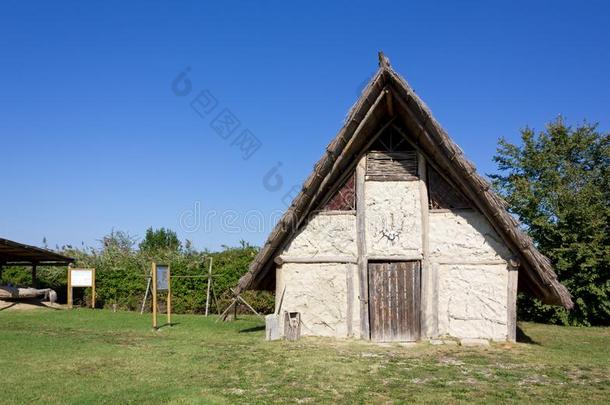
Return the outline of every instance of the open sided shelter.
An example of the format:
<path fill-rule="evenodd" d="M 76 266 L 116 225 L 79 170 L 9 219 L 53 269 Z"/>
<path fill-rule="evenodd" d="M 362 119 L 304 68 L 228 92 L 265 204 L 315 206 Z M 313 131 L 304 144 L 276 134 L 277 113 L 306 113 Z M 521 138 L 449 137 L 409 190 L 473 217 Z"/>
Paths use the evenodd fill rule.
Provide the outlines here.
<path fill-rule="evenodd" d="M 0 238 L 0 276 L 1 278 L 3 266 L 27 266 L 31 267 L 32 275 L 32 285 L 36 285 L 36 272 L 38 266 L 67 266 L 75 261 L 74 259 L 48 250 L 16 242 L 4 238 Z"/>

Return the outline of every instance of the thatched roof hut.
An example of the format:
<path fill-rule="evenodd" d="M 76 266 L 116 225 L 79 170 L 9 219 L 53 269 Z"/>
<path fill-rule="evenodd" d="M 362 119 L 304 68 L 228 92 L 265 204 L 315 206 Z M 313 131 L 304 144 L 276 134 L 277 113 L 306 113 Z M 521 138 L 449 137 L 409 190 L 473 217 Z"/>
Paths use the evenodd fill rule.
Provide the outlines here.
<path fill-rule="evenodd" d="M 371 337 L 369 321 L 372 313 L 369 300 L 370 264 L 385 258 L 377 252 L 372 256 L 363 227 L 368 226 L 364 218 L 367 203 L 364 199 L 365 185 L 385 181 L 385 187 L 404 179 L 418 196 L 417 224 L 409 232 L 417 232 L 416 239 L 421 240 L 413 252 L 420 265 L 423 323 L 436 321 L 426 320 L 426 309 L 439 304 L 432 297 L 439 279 L 433 271 L 444 274 L 443 266 L 447 263 L 433 259 L 436 251 L 448 253 L 448 248 L 430 246 L 443 238 L 444 227 L 438 218 L 458 213 L 457 223 L 467 222 L 479 230 L 485 242 L 497 243 L 507 254 L 496 253 L 510 269 L 518 269 L 518 289 L 541 299 L 544 303 L 564 306 L 569 309 L 573 306 L 570 294 L 558 280 L 547 257 L 541 254 L 530 237 L 523 232 L 518 222 L 506 211 L 506 204 L 491 188 L 490 183 L 478 174 L 475 167 L 436 120 L 428 108 L 403 78 L 394 71 L 386 57 L 380 54 L 378 70 L 350 112 L 343 127 L 328 146 L 296 198 L 272 232 L 236 288 L 237 294 L 247 289 L 268 289 L 287 296 L 293 293 L 287 284 L 279 290 L 277 277 L 286 277 L 277 272 L 292 258 L 301 263 L 345 263 L 351 260 L 359 287 L 354 293 L 347 291 L 347 300 L 360 300 L 360 333 L 362 337 Z M 287 252 L 299 237 L 310 225 L 318 213 L 329 210 L 328 203 L 347 190 L 354 194 L 352 211 L 355 230 L 353 254 L 322 257 L 314 252 Z M 408 258 L 406 246 L 392 251 L 390 235 L 382 235 L 390 247 L 386 255 L 391 259 Z M 386 145 L 399 138 L 409 147 L 394 149 Z M 476 262 L 466 252 L 453 264 Z M 477 219 L 465 219 L 460 210 L 470 210 Z M 429 234 L 435 223 L 439 223 L 440 237 Z M 509 274 L 507 283 L 516 282 L 517 277 Z M 407 239 L 398 229 L 394 238 Z M 327 225 L 318 228 L 317 232 L 328 233 Z M 346 312 L 357 313 L 348 303 Z M 358 174 L 358 165 L 363 165 L 362 173 Z M 484 224 L 478 229 L 474 222 Z M 385 195 L 392 192 L 386 187 Z M 424 330 L 425 335 L 434 335 Z"/>

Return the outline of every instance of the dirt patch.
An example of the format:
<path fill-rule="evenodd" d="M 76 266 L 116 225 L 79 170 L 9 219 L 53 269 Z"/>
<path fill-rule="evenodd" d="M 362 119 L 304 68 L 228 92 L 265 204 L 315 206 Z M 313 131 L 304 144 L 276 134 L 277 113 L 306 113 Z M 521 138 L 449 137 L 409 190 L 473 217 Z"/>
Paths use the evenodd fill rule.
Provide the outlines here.
<path fill-rule="evenodd" d="M 50 303 L 51 302 L 43 302 L 35 300 L 11 301 L 0 300 L 0 311 L 21 310 L 46 309 L 62 309 L 65 307 L 63 305 Z"/>

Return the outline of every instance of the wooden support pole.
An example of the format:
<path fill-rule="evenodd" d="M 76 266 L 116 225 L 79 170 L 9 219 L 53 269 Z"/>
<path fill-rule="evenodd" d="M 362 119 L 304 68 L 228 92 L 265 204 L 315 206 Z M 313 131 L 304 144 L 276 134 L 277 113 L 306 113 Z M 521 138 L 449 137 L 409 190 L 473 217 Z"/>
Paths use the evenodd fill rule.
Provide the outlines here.
<path fill-rule="evenodd" d="M 73 305 L 72 287 L 71 276 L 71 270 L 72 270 L 71 266 L 68 266 L 67 277 L 67 305 L 69 309 L 72 309 Z"/>
<path fill-rule="evenodd" d="M 348 265 L 346 268 L 346 290 L 347 306 L 346 310 L 347 332 L 347 337 L 353 337 L 353 306 L 354 290 L 353 273 L 356 266 Z"/>
<path fill-rule="evenodd" d="M 152 263 L 152 308 L 153 328 L 157 330 L 157 282 L 156 267 L 156 263 Z"/>
<path fill-rule="evenodd" d="M 387 108 L 390 116 L 394 116 L 393 102 L 392 98 L 392 94 L 390 90 L 386 88 L 384 91 L 386 95 Z"/>
<path fill-rule="evenodd" d="M 94 267 L 92 270 L 92 294 L 91 303 L 92 309 L 95 309 L 96 293 L 96 277 L 95 279 L 96 271 Z"/>
<path fill-rule="evenodd" d="M 144 298 L 142 303 L 141 310 L 140 314 L 143 314 L 148 296 L 151 286 L 151 276 L 148 276 L 147 279 L 147 285 Z"/>
<path fill-rule="evenodd" d="M 221 308 L 220 308 L 216 293 L 215 292 L 214 286 L 212 284 L 212 295 L 216 308 L 217 314 L 220 314 L 221 312 Z"/>
<path fill-rule="evenodd" d="M 37 286 L 37 263 L 33 261 L 31 269 L 31 274 L 32 286 L 35 287 Z"/>
<path fill-rule="evenodd" d="M 226 319 L 227 315 L 229 312 L 237 302 L 237 300 L 235 297 L 231 302 L 229 306 L 222 312 L 219 318 L 220 319 L 224 321 Z"/>
<path fill-rule="evenodd" d="M 246 301 L 240 296 L 237 296 L 238 300 L 240 301 L 250 309 L 255 315 L 260 316 L 260 314 Z"/>
<path fill-rule="evenodd" d="M 205 316 L 207 317 L 209 313 L 209 305 L 211 288 L 212 278 L 212 263 L 213 259 L 211 256 L 210 259 L 208 274 L 207 289 L 206 299 Z"/>
<path fill-rule="evenodd" d="M 365 215 L 365 186 L 366 164 L 366 155 L 364 155 L 357 164 L 356 171 L 356 199 L 357 221 L 357 237 L 358 269 L 359 300 L 360 306 L 360 334 L 362 339 L 370 340 L 368 289 L 368 267 L 366 247 L 366 236 L 365 232 L 366 228 Z"/>
<path fill-rule="evenodd" d="M 509 263 L 508 270 L 507 301 L 507 329 L 508 327 L 507 336 L 507 340 L 511 342 L 516 342 L 517 314 L 517 301 L 518 279 L 518 266 L 511 266 Z"/>
<path fill-rule="evenodd" d="M 168 264 L 167 273 L 168 284 L 167 301 L 167 322 L 170 327 L 171 325 L 171 302 L 172 298 L 171 285 L 171 268 Z"/>
<path fill-rule="evenodd" d="M 429 246 L 429 204 L 427 174 L 427 161 L 425 155 L 418 151 L 417 155 L 418 165 L 420 204 L 420 208 L 422 231 L 422 254 L 421 279 L 422 283 L 421 288 L 421 297 L 422 301 L 420 319 L 422 324 L 421 329 L 424 335 L 429 338 L 436 337 L 438 333 L 438 300 L 436 280 L 437 280 L 437 275 L 430 263 Z"/>

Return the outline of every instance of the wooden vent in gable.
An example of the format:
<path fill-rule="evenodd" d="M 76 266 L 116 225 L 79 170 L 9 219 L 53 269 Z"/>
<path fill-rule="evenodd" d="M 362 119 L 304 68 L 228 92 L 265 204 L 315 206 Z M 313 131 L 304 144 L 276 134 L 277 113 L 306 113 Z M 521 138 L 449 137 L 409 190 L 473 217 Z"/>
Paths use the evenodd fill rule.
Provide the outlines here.
<path fill-rule="evenodd" d="M 418 170 L 417 155 L 416 151 L 400 151 L 390 152 L 372 151 L 367 154 L 366 169 L 366 180 L 381 181 L 418 180 Z"/>

